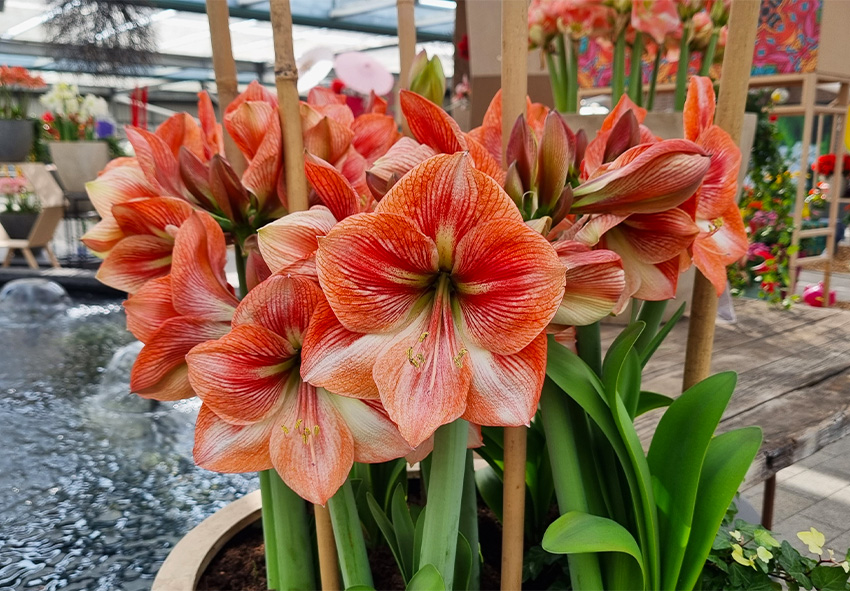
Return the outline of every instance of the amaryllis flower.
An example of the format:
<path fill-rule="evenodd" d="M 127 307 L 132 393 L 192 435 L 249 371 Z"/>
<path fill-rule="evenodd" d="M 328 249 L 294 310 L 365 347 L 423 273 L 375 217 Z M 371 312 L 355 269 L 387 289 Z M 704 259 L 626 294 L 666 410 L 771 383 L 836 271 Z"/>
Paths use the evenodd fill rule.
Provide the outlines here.
<path fill-rule="evenodd" d="M 482 125 L 471 130 L 467 135 L 482 144 L 493 157 L 496 162 L 501 162 L 502 158 L 502 92 L 501 87 L 495 94 L 483 116 Z M 526 109 L 526 122 L 533 132 L 535 139 L 539 142 L 542 137 L 545 119 L 549 113 L 549 108 L 540 103 L 532 103 L 527 96 Z"/>
<path fill-rule="evenodd" d="M 736 201 L 737 181 L 741 158 L 740 150 L 728 134 L 713 123 L 715 102 L 712 81 L 706 77 L 691 77 L 684 113 L 684 135 L 710 154 L 710 165 L 695 197 L 695 216 L 700 232 L 695 239 L 691 250 L 694 264 L 714 285 L 719 296 L 726 287 L 726 267 L 742 257 L 747 251 L 748 243 L 746 232 Z"/>
<path fill-rule="evenodd" d="M 675 0 L 632 0 L 631 26 L 636 30 L 649 35 L 659 46 L 663 45 L 667 36 L 682 27 Z"/>
<path fill-rule="evenodd" d="M 354 461 L 368 463 L 383 462 L 406 455 L 411 450 L 378 402 L 336 395 L 302 380 L 300 373 L 301 347 L 317 308 L 325 300 L 317 284 L 308 278 L 274 275 L 253 289 L 239 305 L 234 316 L 231 331 L 220 339 L 198 345 L 188 355 L 189 378 L 204 404 L 196 427 L 195 461 L 202 467 L 225 472 L 243 472 L 275 468 L 283 479 L 297 494 L 314 503 L 325 504 L 346 479 Z"/>
<path fill-rule="evenodd" d="M 306 381 L 339 393 L 379 398 L 406 440 L 416 447 L 442 425 L 461 417 L 480 425 L 526 425 L 535 412 L 545 370 L 545 327 L 564 299 L 564 269 L 549 242 L 526 226 L 514 204 L 494 180 L 473 168 L 468 154 L 438 155 L 417 166 L 394 186 L 371 214 L 354 215 L 336 225 L 320 242 L 317 257 L 318 276 L 329 305 L 318 310 L 304 343 L 302 373 Z"/>
<path fill-rule="evenodd" d="M 189 383 L 185 356 L 194 346 L 208 340 L 219 338 L 227 333 L 238 302 L 225 277 L 226 249 L 223 233 L 217 223 L 205 212 L 193 212 L 176 233 L 171 274 L 148 282 L 124 303 L 129 329 L 144 345 L 132 369 L 130 385 L 132 391 L 144 397 L 160 400 L 175 400 L 192 397 L 194 393 Z"/>

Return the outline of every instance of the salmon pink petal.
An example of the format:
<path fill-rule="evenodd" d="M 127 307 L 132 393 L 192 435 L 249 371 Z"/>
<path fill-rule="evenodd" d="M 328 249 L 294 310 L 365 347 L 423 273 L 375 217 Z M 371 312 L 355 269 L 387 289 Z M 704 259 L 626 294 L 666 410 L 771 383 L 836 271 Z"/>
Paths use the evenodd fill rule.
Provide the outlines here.
<path fill-rule="evenodd" d="M 687 213 L 677 207 L 672 209 L 654 214 L 637 214 L 630 216 L 621 224 L 617 228 L 623 235 L 635 257 L 643 262 L 652 263 L 660 263 L 678 255 L 689 247 L 700 230 Z"/>
<path fill-rule="evenodd" d="M 166 276 L 148 281 L 125 301 L 123 305 L 127 318 L 127 329 L 140 341 L 147 343 L 164 322 L 179 315 L 172 304 L 171 275 Z"/>
<path fill-rule="evenodd" d="M 430 286 L 433 276 L 437 271 L 437 250 L 432 240 L 416 229 L 412 222 L 402 216 L 383 214 L 362 214 L 345 219 L 335 226 L 320 242 L 316 260 L 319 280 L 331 307 L 343 325 L 350 330 L 365 332 L 387 332 L 405 325 L 412 320 L 413 307 Z"/>
<path fill-rule="evenodd" d="M 177 317 L 168 320 L 156 331 L 142 349 L 131 371 L 130 387 L 132 391 L 144 397 L 160 400 L 177 400 L 191 397 L 195 395 L 189 382 L 185 357 L 193 347 L 206 341 L 220 338 L 229 332 L 229 325 L 221 322 L 211 322 L 203 319 L 190 317 Z"/>
<path fill-rule="evenodd" d="M 390 336 L 379 334 L 366 334 L 349 331 L 340 323 L 327 303 L 320 302 L 311 318 L 309 327 L 304 339 L 302 350 L 301 375 L 305 381 L 328 390 L 337 394 L 359 398 L 377 399 L 379 395 L 372 373 L 378 355 L 384 345 L 389 342 Z"/>
<path fill-rule="evenodd" d="M 574 353 L 577 354 L 576 340 L 577 334 L 574 326 L 567 326 L 552 324 L 551 323 L 546 332 L 553 335 L 555 341 Z"/>
<path fill-rule="evenodd" d="M 296 276 L 274 275 L 249 292 L 239 305 L 234 315 L 233 322 L 234 327 L 245 324 L 253 324 L 261 326 L 284 338 L 295 348 L 300 348 L 314 312 L 319 303 L 325 300 L 317 283 L 311 279 Z"/>
<path fill-rule="evenodd" d="M 200 128 L 194 118 L 187 113 L 178 113 L 165 120 L 155 131 L 155 135 L 164 140 L 175 157 L 177 156 L 181 147 L 185 147 L 199 157 L 204 157 L 204 148 Z"/>
<path fill-rule="evenodd" d="M 276 108 L 266 102 L 251 101 L 244 102 L 233 109 L 228 109 L 224 119 L 227 130 L 242 153 L 250 160 L 255 157 L 269 130 L 275 126 L 279 127 L 278 114 Z"/>
<path fill-rule="evenodd" d="M 305 157 L 305 175 L 323 204 L 327 207 L 337 220 L 341 220 L 360 211 L 360 198 L 346 178 L 342 173 L 328 163 L 308 153 Z"/>
<path fill-rule="evenodd" d="M 117 204 L 136 199 L 159 196 L 158 187 L 149 182 L 136 161 L 131 164 L 113 168 L 103 173 L 95 180 L 86 183 L 86 191 L 92 203 L 102 220 L 112 219 L 112 207 Z"/>
<path fill-rule="evenodd" d="M 499 89 L 485 112 L 481 126 L 470 131 L 467 135 L 467 139 L 474 139 L 485 147 L 495 161 L 501 162 L 502 158 L 501 115 L 502 108 L 501 89 Z"/>
<path fill-rule="evenodd" d="M 378 401 L 370 400 L 360 400 L 323 392 L 342 417 L 352 435 L 354 444 L 354 461 L 365 463 L 377 463 L 384 462 L 404 456 L 410 452 L 411 448 L 401 436 L 395 424 L 391 421 Z"/>
<path fill-rule="evenodd" d="M 435 155 L 434 149 L 429 146 L 419 143 L 409 137 L 403 137 L 393 145 L 386 154 L 374 162 L 373 166 L 367 171 L 367 180 L 371 192 L 378 199 L 382 198 L 397 181 L 416 165 Z"/>
<path fill-rule="evenodd" d="M 303 136 L 304 150 L 329 162 L 336 162 L 348 149 L 353 137 L 353 133 L 350 128 L 329 117 L 324 116 L 313 126 L 304 126 Z"/>
<path fill-rule="evenodd" d="M 474 346 L 470 347 L 468 363 L 472 366 L 472 381 L 466 410 L 462 418 L 476 424 L 498 426 L 515 426 L 528 425 L 536 411 L 545 375 L 547 346 L 545 333 L 541 332 L 528 345 L 518 352 L 510 355 L 498 355 Z"/>
<path fill-rule="evenodd" d="M 438 289 L 432 304 L 427 306 L 416 320 L 395 335 L 379 355 L 373 369 L 373 377 L 378 387 L 382 402 L 390 417 L 398 425 L 401 435 L 414 448 L 431 436 L 438 427 L 459 418 L 466 410 L 468 393 L 472 377 L 471 364 L 467 358 L 468 350 L 459 339 L 454 324 L 447 288 Z"/>
<path fill-rule="evenodd" d="M 439 153 L 449 154 L 468 150 L 468 144 L 458 124 L 441 108 L 422 96 L 407 90 L 401 90 L 399 96 L 400 106 L 413 136 L 421 143 L 428 145 Z"/>
<path fill-rule="evenodd" d="M 574 240 L 588 246 L 594 246 L 600 242 L 604 234 L 621 223 L 629 217 L 610 214 L 601 214 L 582 218 L 582 224 L 577 223 L 568 230 L 576 230 L 573 232 L 568 231 L 567 234 L 571 235 L 570 241 Z M 559 247 L 556 243 L 556 249 L 565 247 Z"/>
<path fill-rule="evenodd" d="M 222 126 L 217 122 L 214 108 L 209 93 L 204 90 L 198 94 L 199 99 L 198 104 L 198 113 L 202 134 L 202 138 L 204 146 L 204 156 L 208 161 L 213 155 L 223 153 L 223 139 Z"/>
<path fill-rule="evenodd" d="M 591 324 L 610 314 L 615 307 L 625 289 L 625 278 L 620 256 L 609 250 L 590 250 L 578 243 L 563 241 L 554 245 L 561 262 L 566 268 L 566 287 L 563 300 L 551 322 L 560 325 L 572 325 L 581 326 Z"/>
<path fill-rule="evenodd" d="M 713 284 L 719 296 L 725 289 L 727 280 L 726 267 L 743 256 L 747 252 L 748 242 L 745 228 L 737 205 L 733 201 L 724 213 L 716 218 L 702 223 L 708 226 L 707 230 L 700 233 L 695 240 L 693 246 L 693 262 L 700 270 Z"/>
<path fill-rule="evenodd" d="M 600 132 L 610 131 L 615 126 L 617 122 L 625 113 L 630 112 L 634 115 L 639 123 L 643 123 L 647 114 L 647 110 L 636 105 L 628 96 L 623 94 L 614 109 L 606 116 L 600 128 Z"/>
<path fill-rule="evenodd" d="M 193 208 L 189 203 L 182 199 L 167 197 L 157 197 L 146 199 L 139 199 L 117 204 L 112 208 L 113 216 L 124 234 L 128 236 L 133 235 L 151 235 L 166 239 L 170 241 L 172 237 L 166 229 L 169 225 L 179 228 L 192 212 Z"/>
<path fill-rule="evenodd" d="M 741 155 L 740 150 L 728 133 L 716 126 L 711 126 L 703 132 L 697 141 L 711 156 L 711 163 L 698 192 L 697 203 L 697 218 L 708 219 L 715 217 L 728 210 L 729 206 L 736 203 L 738 173 L 741 162 Z"/>
<path fill-rule="evenodd" d="M 278 424 L 272 432 L 270 446 L 272 462 L 284 482 L 301 497 L 311 502 L 324 505 L 345 481 L 354 462 L 354 441 L 351 433 L 343 418 L 329 399 L 330 395 L 298 380 L 292 380 L 288 386 L 285 406 L 278 419 Z"/>
<path fill-rule="evenodd" d="M 81 242 L 97 256 L 103 259 L 124 236 L 124 235 L 114 218 L 111 215 L 107 218 L 101 219 L 97 224 L 85 233 L 81 238 Z"/>
<path fill-rule="evenodd" d="M 457 246 L 452 274 L 460 315 L 460 332 L 480 347 L 502 355 L 517 353 L 540 334 L 558 309 L 564 296 L 564 268 L 552 246 L 540 235 L 522 224 L 509 220 L 496 220 L 476 225 Z"/>
<path fill-rule="evenodd" d="M 401 136 L 392 117 L 386 115 L 374 113 L 366 113 L 356 118 L 351 127 L 353 132 L 352 145 L 370 164 L 380 157 L 387 153 L 390 148 Z"/>
<path fill-rule="evenodd" d="M 437 155 L 418 165 L 394 185 L 376 207 L 376 212 L 397 214 L 411 220 L 419 230 L 435 242 L 440 254 L 440 266 L 447 269 L 453 265 L 452 258 L 457 243 L 481 220 L 507 219 L 522 222 L 522 217 L 512 200 L 492 178 L 474 169 L 470 157 L 462 153 L 447 155 Z"/>
<path fill-rule="evenodd" d="M 208 407 L 219 416 L 234 424 L 249 424 L 263 420 L 282 408 L 284 385 L 296 369 L 296 350 L 286 338 L 258 325 L 241 325 L 235 327 L 220 339 L 203 343 L 193 348 L 186 357 L 189 370 L 189 379 L 193 389 Z"/>
<path fill-rule="evenodd" d="M 282 159 L 281 130 L 276 115 L 270 122 L 263 139 L 256 151 L 242 177 L 242 183 L 247 190 L 252 193 L 256 201 L 256 208 L 261 211 L 269 208 L 276 209 L 281 204 L 277 198 L 277 185 L 282 172 Z"/>
<path fill-rule="evenodd" d="M 271 272 L 302 273 L 316 277 L 315 262 L 315 254 L 318 248 L 318 239 L 326 235 L 336 223 L 336 218 L 325 207 L 317 206 L 307 211 L 291 213 L 263 227 L 258 231 L 260 251 Z"/>
<path fill-rule="evenodd" d="M 140 166 L 150 184 L 162 191 L 161 195 L 165 195 L 182 198 L 186 196 L 185 188 L 182 183 L 180 175 L 178 158 L 167 143 L 160 137 L 144 129 L 128 126 L 126 130 L 127 138 L 133 147 Z"/>
<path fill-rule="evenodd" d="M 715 95 L 712 81 L 709 77 L 699 76 L 692 76 L 689 81 L 688 90 L 683 112 L 684 132 L 685 139 L 696 141 L 699 136 L 713 124 L 715 109 Z"/>
<path fill-rule="evenodd" d="M 658 301 L 670 299 L 675 297 L 680 269 L 678 256 L 668 261 L 652 265 L 640 264 L 635 266 L 637 273 L 640 277 L 640 287 L 633 295 L 633 297 L 649 301 Z"/>
<path fill-rule="evenodd" d="M 227 107 L 225 114 L 225 120 L 227 115 L 233 112 L 246 102 L 257 101 L 268 103 L 273 109 L 277 110 L 277 96 L 265 87 L 260 84 L 256 79 L 250 83 L 248 87 L 233 100 Z"/>
<path fill-rule="evenodd" d="M 172 252 L 173 244 L 172 240 L 158 237 L 141 235 L 127 237 L 118 242 L 101 264 L 96 275 L 97 279 L 106 285 L 128 293 L 133 293 L 137 291 L 148 281 L 168 274 L 172 263 Z"/>
<path fill-rule="evenodd" d="M 234 473 L 255 472 L 272 468 L 269 447 L 269 441 L 276 422 L 271 418 L 251 425 L 233 425 L 221 419 L 205 405 L 202 405 L 196 421 L 194 450 L 193 454 L 196 464 L 204 469 L 226 473 Z"/>
<path fill-rule="evenodd" d="M 223 232 L 216 222 L 206 213 L 194 212 L 179 229 L 174 244 L 172 270 L 172 283 L 174 306 L 181 314 L 201 317 L 211 320 L 230 322 L 238 301 L 227 283 L 224 270 L 226 259 L 226 249 Z"/>
<path fill-rule="evenodd" d="M 469 153 L 473 160 L 476 169 L 493 178 L 500 186 L 504 184 L 505 178 L 505 171 L 501 168 L 500 160 L 496 160 L 483 145 L 473 138 L 467 138 Z"/>
<path fill-rule="evenodd" d="M 338 94 L 329 88 L 315 86 L 308 92 L 308 104 L 319 107 L 331 104 L 343 105 L 346 104 L 346 99 L 344 95 Z"/>

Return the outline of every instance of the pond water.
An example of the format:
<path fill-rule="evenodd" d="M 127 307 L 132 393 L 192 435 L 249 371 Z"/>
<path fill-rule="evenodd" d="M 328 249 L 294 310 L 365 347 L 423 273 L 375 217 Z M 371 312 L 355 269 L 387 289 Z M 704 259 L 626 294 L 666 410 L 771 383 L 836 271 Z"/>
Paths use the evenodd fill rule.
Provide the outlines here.
<path fill-rule="evenodd" d="M 125 320 L 120 302 L 88 299 L 67 300 L 62 294 L 46 294 L 47 300 L 31 306 L 32 298 L 0 297 L 0 591 L 69 589 L 134 591 L 149 589 L 157 569 L 180 537 L 217 509 L 258 487 L 255 475 L 221 475 L 197 468 L 192 461 L 193 428 L 199 404 L 195 400 L 172 403 L 152 403 L 127 394 L 127 371 L 138 348 L 124 328 Z M 106 369 L 116 352 L 127 344 L 110 368 Z"/>

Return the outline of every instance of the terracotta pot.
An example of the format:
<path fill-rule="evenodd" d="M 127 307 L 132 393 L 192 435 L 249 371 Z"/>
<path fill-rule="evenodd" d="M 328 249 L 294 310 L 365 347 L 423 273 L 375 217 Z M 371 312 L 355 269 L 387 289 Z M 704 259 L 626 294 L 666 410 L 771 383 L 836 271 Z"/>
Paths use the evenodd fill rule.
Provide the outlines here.
<path fill-rule="evenodd" d="M 37 213 L 0 213 L 0 223 L 10 239 L 27 239 L 32 228 L 39 214 Z"/>
<path fill-rule="evenodd" d="M 31 152 L 33 144 L 33 122 L 29 120 L 12 120 L 0 119 L 0 163 L 19 162 L 25 161 Z"/>
<path fill-rule="evenodd" d="M 261 496 L 258 490 L 226 506 L 206 519 L 182 538 L 169 554 L 156 576 L 150 591 L 195 591 L 197 584 L 210 562 L 227 542 L 246 527 L 261 518 Z"/>
<path fill-rule="evenodd" d="M 85 192 L 85 183 L 95 179 L 100 171 L 107 165 L 110 160 L 109 148 L 107 143 L 100 141 L 70 141 L 58 142 L 54 141 L 48 143 L 50 153 L 65 191 L 74 192 Z"/>

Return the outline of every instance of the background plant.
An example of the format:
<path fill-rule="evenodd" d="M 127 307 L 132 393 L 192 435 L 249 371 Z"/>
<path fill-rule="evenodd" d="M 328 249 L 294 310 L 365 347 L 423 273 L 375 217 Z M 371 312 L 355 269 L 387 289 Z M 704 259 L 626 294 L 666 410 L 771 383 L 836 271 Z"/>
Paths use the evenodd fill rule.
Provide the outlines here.
<path fill-rule="evenodd" d="M 0 177 L 0 193 L 3 197 L 3 213 L 10 213 L 25 214 L 38 213 L 41 208 L 36 195 L 30 190 L 27 180 L 22 176 L 14 177 Z"/>
<path fill-rule="evenodd" d="M 77 86 L 73 84 L 60 83 L 53 86 L 49 92 L 43 95 L 40 99 L 41 104 L 49 110 L 43 117 L 43 121 L 48 125 L 48 134 L 61 141 L 92 140 L 96 139 L 95 127 L 97 119 L 108 116 L 108 104 L 104 99 L 90 94 L 84 96 L 80 94 Z"/>
<path fill-rule="evenodd" d="M 39 76 L 34 76 L 27 70 L 21 67 L 0 66 L 0 119 L 25 119 L 28 115 L 28 103 L 33 90 L 37 90 L 45 87 L 44 80 Z"/>

